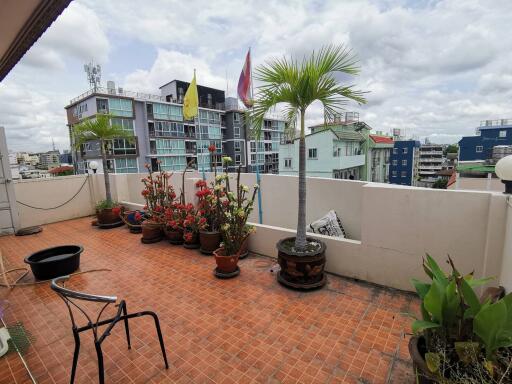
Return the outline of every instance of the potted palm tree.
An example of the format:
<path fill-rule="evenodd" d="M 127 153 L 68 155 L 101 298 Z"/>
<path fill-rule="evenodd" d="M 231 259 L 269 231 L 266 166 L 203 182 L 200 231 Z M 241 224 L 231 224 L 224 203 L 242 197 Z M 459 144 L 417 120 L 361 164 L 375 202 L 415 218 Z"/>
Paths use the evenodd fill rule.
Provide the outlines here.
<path fill-rule="evenodd" d="M 108 142 L 114 139 L 125 139 L 131 142 L 135 140 L 133 134 L 128 132 L 118 125 L 111 123 L 112 114 L 97 114 L 95 118 L 88 119 L 78 124 L 73 127 L 73 136 L 75 148 L 79 150 L 83 144 L 92 141 L 98 141 L 100 145 L 100 152 L 102 160 L 106 198 L 98 203 L 96 207 L 97 220 L 100 227 L 107 228 L 115 225 L 121 221 L 119 216 L 120 210 L 119 204 L 112 199 L 109 175 L 109 171 L 107 165 L 107 156 L 105 147 Z"/>
<path fill-rule="evenodd" d="M 280 240 L 277 245 L 278 251 L 278 259 L 281 269 L 277 280 L 290 288 L 307 289 L 323 286 L 326 281 L 324 273 L 326 245 L 319 240 L 306 236 L 306 157 L 305 134 L 305 115 L 308 107 L 316 101 L 322 103 L 326 115 L 335 115 L 350 99 L 359 103 L 365 103 L 363 92 L 354 90 L 352 86 L 341 85 L 337 79 L 341 76 L 358 74 L 357 61 L 350 51 L 343 46 L 335 46 L 329 45 L 300 60 L 283 58 L 270 61 L 256 69 L 256 79 L 263 83 L 258 88 L 253 110 L 250 115 L 256 136 L 260 136 L 264 118 L 267 112 L 279 105 L 284 104 L 289 126 L 294 128 L 298 117 L 300 120 L 298 194 L 298 215 L 296 236 Z"/>

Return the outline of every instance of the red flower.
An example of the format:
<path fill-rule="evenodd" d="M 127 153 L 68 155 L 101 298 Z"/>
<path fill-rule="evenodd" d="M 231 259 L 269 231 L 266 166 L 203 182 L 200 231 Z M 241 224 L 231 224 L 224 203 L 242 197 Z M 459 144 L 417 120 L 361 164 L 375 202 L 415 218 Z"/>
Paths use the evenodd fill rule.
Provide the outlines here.
<path fill-rule="evenodd" d="M 215 152 L 216 150 L 216 146 L 213 144 L 212 144 L 208 147 L 208 151 L 211 153 Z"/>
<path fill-rule="evenodd" d="M 142 216 L 140 212 L 138 211 L 136 211 L 134 215 L 135 221 L 140 222 L 140 221 L 142 218 Z"/>
<path fill-rule="evenodd" d="M 202 217 L 199 219 L 199 225 L 204 225 L 206 222 L 206 218 Z"/>
<path fill-rule="evenodd" d="M 191 242 L 193 237 L 193 234 L 190 232 L 186 232 L 183 237 L 186 242 Z"/>
<path fill-rule="evenodd" d="M 112 213 L 115 215 L 119 215 L 121 212 L 121 208 L 119 207 L 116 207 L 112 208 Z"/>

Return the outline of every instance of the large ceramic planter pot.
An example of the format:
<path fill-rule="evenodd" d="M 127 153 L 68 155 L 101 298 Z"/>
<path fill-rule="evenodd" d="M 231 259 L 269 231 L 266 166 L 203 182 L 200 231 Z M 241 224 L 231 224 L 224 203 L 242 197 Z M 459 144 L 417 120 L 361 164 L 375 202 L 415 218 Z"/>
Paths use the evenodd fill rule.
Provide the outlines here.
<path fill-rule="evenodd" d="M 142 224 L 142 235 L 141 242 L 147 244 L 159 242 L 163 239 L 163 235 L 162 224 L 145 221 Z"/>
<path fill-rule="evenodd" d="M 426 362 L 424 358 L 426 352 L 426 348 L 425 339 L 421 337 L 414 336 L 410 338 L 408 348 L 409 346 L 409 351 L 413 364 L 413 371 L 417 384 L 434 384 L 439 383 L 433 376 L 429 370 Z"/>
<path fill-rule="evenodd" d="M 214 251 L 219 248 L 221 240 L 221 235 L 219 231 L 200 231 L 199 233 L 200 249 L 201 253 L 209 255 L 213 254 Z"/>
<path fill-rule="evenodd" d="M 326 259 L 325 256 L 326 245 L 319 240 L 307 237 L 307 241 L 318 243 L 318 246 L 311 250 L 304 252 L 297 252 L 293 250 L 293 245 L 295 240 L 294 236 L 280 240 L 277 244 L 278 254 L 278 262 L 281 268 L 277 276 L 278 281 L 282 284 L 291 288 L 304 290 L 318 288 L 324 286 L 327 280 L 324 271 Z"/>
<path fill-rule="evenodd" d="M 199 239 L 199 235 L 197 232 L 193 232 L 192 237 L 192 239 L 188 241 L 186 239 L 183 243 L 183 246 L 188 249 L 198 249 L 200 246 Z"/>
<path fill-rule="evenodd" d="M 116 213 L 112 208 L 104 208 L 106 209 L 97 210 L 96 213 L 97 221 L 97 225 L 101 228 L 112 228 L 120 226 L 124 224 L 117 211 Z"/>
<path fill-rule="evenodd" d="M 164 227 L 164 233 L 170 244 L 177 245 L 181 245 L 184 243 L 183 236 L 183 230 L 179 229 L 174 229 L 166 227 Z"/>
<path fill-rule="evenodd" d="M 224 248 L 219 248 L 213 252 L 217 266 L 216 271 L 217 272 L 228 275 L 238 271 L 238 264 L 239 254 L 231 255 L 225 255 L 225 251 Z"/>

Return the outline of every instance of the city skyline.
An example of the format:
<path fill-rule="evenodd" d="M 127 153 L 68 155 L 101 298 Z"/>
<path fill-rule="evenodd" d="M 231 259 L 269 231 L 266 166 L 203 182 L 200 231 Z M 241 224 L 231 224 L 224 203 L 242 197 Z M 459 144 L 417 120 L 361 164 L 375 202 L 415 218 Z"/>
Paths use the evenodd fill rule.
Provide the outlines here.
<path fill-rule="evenodd" d="M 102 85 L 111 79 L 124 88 L 158 93 L 158 87 L 174 79 L 189 81 L 195 67 L 199 84 L 226 90 L 229 97 L 235 94 L 236 83 L 247 49 L 251 45 L 255 67 L 273 56 L 301 55 L 327 43 L 344 43 L 359 56 L 362 75 L 351 80 L 361 89 L 370 91 L 367 106 L 352 108 L 361 113 L 361 118 L 377 130 L 388 132 L 393 128 L 401 128 L 409 135 L 439 143 L 455 143 L 463 136 L 472 135 L 480 120 L 506 118 L 512 115 L 507 103 L 512 76 L 506 73 L 510 52 L 506 39 L 507 16 L 512 10 L 512 5 L 504 1 L 494 2 L 492 11 L 481 1 L 371 1 L 339 4 L 335 2 L 268 3 L 265 7 L 249 3 L 237 8 L 221 2 L 213 4 L 153 2 L 141 8 L 131 4 L 102 3 L 91 0 L 77 0 L 71 4 L 0 85 L 0 125 L 5 126 L 11 151 L 43 151 L 52 149 L 51 136 L 57 148 L 67 149 L 69 145 L 64 105 L 89 88 L 82 65 L 93 59 L 103 67 Z M 323 120 L 321 107 L 314 104 L 308 112 L 308 126 Z M 287 24 L 280 22 L 285 18 L 295 22 Z M 194 18 L 181 17 L 185 14 L 194 14 Z M 40 75 L 34 76 L 35 67 Z"/>

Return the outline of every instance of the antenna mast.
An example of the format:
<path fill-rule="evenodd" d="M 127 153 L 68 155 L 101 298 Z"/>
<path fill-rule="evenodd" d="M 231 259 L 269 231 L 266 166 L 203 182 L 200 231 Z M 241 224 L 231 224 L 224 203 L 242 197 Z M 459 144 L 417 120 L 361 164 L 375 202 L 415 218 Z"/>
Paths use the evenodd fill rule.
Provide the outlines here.
<path fill-rule="evenodd" d="M 84 71 L 86 72 L 88 81 L 91 89 L 94 89 L 95 92 L 97 88 L 101 86 L 101 66 L 98 64 L 95 65 L 93 61 L 89 63 L 84 65 Z"/>

